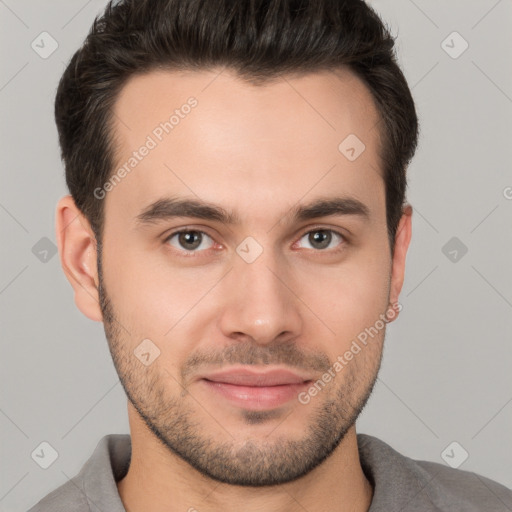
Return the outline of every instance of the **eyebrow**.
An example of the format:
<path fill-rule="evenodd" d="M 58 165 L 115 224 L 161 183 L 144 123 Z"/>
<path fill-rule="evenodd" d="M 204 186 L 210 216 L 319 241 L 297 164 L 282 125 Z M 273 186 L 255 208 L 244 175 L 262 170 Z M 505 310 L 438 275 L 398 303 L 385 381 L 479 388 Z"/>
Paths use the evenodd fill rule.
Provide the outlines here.
<path fill-rule="evenodd" d="M 155 201 L 145 208 L 135 219 L 138 225 L 145 225 L 152 224 L 178 217 L 190 217 L 218 222 L 228 225 L 239 225 L 241 222 L 240 218 L 235 212 L 226 210 L 221 206 L 199 200 L 173 197 L 164 197 Z M 370 209 L 358 199 L 351 197 L 331 197 L 317 199 L 310 203 L 292 207 L 287 215 L 291 215 L 293 221 L 300 222 L 326 216 L 356 216 L 366 221 L 370 219 Z"/>

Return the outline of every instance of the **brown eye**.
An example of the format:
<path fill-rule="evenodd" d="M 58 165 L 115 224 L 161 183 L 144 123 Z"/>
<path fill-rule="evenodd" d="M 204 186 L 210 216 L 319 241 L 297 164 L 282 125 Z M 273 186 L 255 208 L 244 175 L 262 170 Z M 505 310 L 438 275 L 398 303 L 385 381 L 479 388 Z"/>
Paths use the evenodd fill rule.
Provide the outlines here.
<path fill-rule="evenodd" d="M 164 241 L 167 243 L 176 238 L 176 244 L 170 243 L 173 247 L 179 250 L 184 250 L 190 252 L 197 252 L 196 249 L 201 248 L 206 237 L 211 240 L 211 237 L 205 233 L 201 231 L 197 230 L 182 230 L 173 233 Z M 204 247 L 202 247 L 202 250 L 208 249 L 212 245 Z"/>
<path fill-rule="evenodd" d="M 323 250 L 331 248 L 334 249 L 337 246 L 342 245 L 339 241 L 343 242 L 345 240 L 343 236 L 335 231 L 328 229 L 315 229 L 304 234 L 301 239 L 306 238 L 307 236 L 307 241 L 310 245 L 309 249 L 310 248 L 318 250 Z"/>

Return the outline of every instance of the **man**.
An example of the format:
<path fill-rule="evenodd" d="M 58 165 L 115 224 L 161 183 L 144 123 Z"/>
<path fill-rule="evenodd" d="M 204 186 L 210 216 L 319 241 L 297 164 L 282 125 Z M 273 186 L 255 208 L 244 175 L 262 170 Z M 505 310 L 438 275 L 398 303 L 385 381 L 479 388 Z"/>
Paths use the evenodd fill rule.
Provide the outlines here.
<path fill-rule="evenodd" d="M 413 99 L 393 54 L 393 40 L 375 13 L 362 0 L 331 1 L 128 0 L 109 4 L 66 69 L 56 96 L 56 118 L 70 195 L 60 199 L 57 209 L 57 237 L 62 266 L 75 292 L 76 306 L 90 319 L 103 322 L 113 361 L 127 395 L 130 435 L 105 435 L 79 475 L 42 499 L 31 511 L 276 511 L 494 511 L 512 509 L 512 491 L 484 477 L 429 462 L 411 460 L 373 436 L 356 434 L 355 423 L 371 393 L 380 367 L 386 324 L 398 317 L 407 251 L 411 237 L 412 207 L 405 202 L 406 170 L 417 146 L 418 124 Z"/>

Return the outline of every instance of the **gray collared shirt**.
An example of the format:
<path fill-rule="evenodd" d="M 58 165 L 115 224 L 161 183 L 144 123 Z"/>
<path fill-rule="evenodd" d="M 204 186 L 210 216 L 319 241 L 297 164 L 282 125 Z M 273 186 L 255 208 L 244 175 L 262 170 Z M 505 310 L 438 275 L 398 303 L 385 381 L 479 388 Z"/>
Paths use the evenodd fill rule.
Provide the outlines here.
<path fill-rule="evenodd" d="M 378 438 L 364 434 L 357 434 L 357 441 L 362 468 L 374 488 L 374 494 L 369 512 L 425 512 L 429 511 L 448 512 L 512 512 L 512 490 L 494 481 L 471 472 L 454 469 L 439 463 L 417 461 L 402 455 Z M 119 495 L 116 483 L 126 475 L 130 463 L 131 451 L 131 438 L 129 434 L 111 434 L 103 437 L 90 457 L 76 476 L 51 492 L 27 512 L 126 512 Z"/>

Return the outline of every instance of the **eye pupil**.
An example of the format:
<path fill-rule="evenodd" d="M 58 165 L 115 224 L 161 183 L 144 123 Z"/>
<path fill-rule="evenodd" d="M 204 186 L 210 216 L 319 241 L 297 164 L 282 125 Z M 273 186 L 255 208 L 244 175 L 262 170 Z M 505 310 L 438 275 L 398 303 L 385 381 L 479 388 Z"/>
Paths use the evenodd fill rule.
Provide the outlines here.
<path fill-rule="evenodd" d="M 330 232 L 326 230 L 316 230 L 318 231 L 311 232 L 309 236 L 311 244 L 320 243 L 320 248 L 324 248 L 329 246 L 332 236 Z"/>

